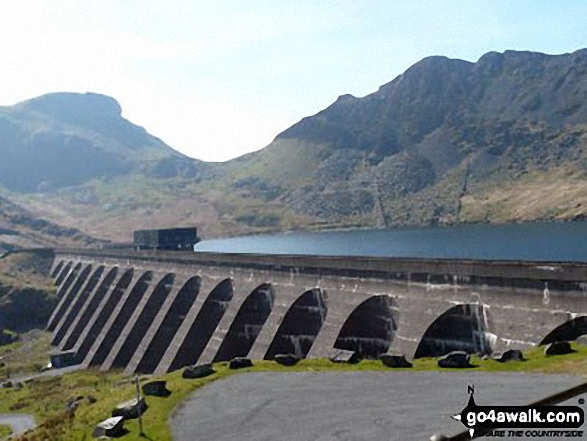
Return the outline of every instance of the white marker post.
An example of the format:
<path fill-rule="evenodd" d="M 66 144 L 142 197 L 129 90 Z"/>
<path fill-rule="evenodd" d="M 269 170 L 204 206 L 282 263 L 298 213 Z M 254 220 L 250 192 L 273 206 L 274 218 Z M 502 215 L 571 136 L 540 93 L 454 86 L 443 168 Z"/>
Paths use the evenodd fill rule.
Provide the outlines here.
<path fill-rule="evenodd" d="M 141 437 L 145 437 L 146 436 L 143 431 L 142 414 L 140 404 L 141 397 L 139 380 L 139 376 L 137 375 L 135 376 L 135 380 L 137 399 L 137 406 L 139 425 L 140 432 L 139 436 Z"/>

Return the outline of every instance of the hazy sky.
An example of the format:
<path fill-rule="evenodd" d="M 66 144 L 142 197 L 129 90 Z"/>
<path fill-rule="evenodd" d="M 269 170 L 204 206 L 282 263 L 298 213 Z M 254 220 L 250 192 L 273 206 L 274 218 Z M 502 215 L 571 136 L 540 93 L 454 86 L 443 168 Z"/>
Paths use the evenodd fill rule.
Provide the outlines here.
<path fill-rule="evenodd" d="M 358 96 L 370 94 L 425 56 L 441 55 L 475 61 L 487 51 L 512 49 L 559 53 L 570 52 L 587 46 L 587 2 L 567 0 L 454 1 L 238 0 L 212 0 L 208 1 L 102 0 L 0 0 L 0 105 L 8 105 L 49 92 L 67 91 L 103 93 L 115 97 L 123 107 L 123 115 L 189 156 L 207 160 L 223 161 L 266 146 L 283 129 L 331 104 L 340 95 L 348 93 Z"/>

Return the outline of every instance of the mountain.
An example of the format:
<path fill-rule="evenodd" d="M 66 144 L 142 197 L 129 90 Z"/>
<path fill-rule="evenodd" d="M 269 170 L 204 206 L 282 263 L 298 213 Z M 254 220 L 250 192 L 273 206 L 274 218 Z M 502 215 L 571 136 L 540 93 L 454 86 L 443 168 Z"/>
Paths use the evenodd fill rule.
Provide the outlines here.
<path fill-rule="evenodd" d="M 285 130 L 266 148 L 222 164 L 206 163 L 186 158 L 120 116 L 120 107 L 113 99 L 93 94 L 58 94 L 41 97 L 0 111 L 0 149 L 18 173 L 0 169 L 0 183 L 11 190 L 12 199 L 36 216 L 101 237 L 127 241 L 135 228 L 198 224 L 203 237 L 305 228 L 360 227 L 389 227 L 399 225 L 449 224 L 459 222 L 507 222 L 584 219 L 587 215 L 587 49 L 560 55 L 510 51 L 484 54 L 476 63 L 433 56 L 422 60 L 372 94 L 359 98 L 343 94 L 329 107 Z M 13 190 L 28 191 L 24 196 Z"/>
<path fill-rule="evenodd" d="M 0 184 L 9 190 L 25 192 L 52 190 L 81 184 L 96 178 L 110 178 L 136 172 L 155 177 L 173 177 L 177 175 L 193 176 L 197 174 L 198 162 L 178 153 L 159 139 L 151 135 L 144 129 L 129 122 L 121 116 L 121 108 L 117 101 L 107 96 L 91 93 L 52 93 L 11 106 L 0 108 L 0 151 L 2 158 L 0 165 Z"/>
<path fill-rule="evenodd" d="M 283 201 L 297 212 L 328 224 L 366 220 L 371 225 L 450 223 L 465 220 L 528 220 L 578 216 L 585 211 L 567 194 L 554 195 L 558 190 L 546 188 L 556 181 L 564 189 L 564 182 L 583 188 L 587 161 L 587 49 L 555 56 L 529 52 L 487 53 L 475 63 L 443 57 L 429 57 L 419 62 L 376 92 L 363 98 L 344 95 L 326 109 L 301 121 L 283 132 L 265 149 L 235 160 L 228 168 L 237 176 L 245 176 L 251 169 L 256 176 L 255 185 L 281 189 Z M 519 201 L 483 200 L 498 197 L 504 189 L 513 198 L 517 191 L 543 181 L 533 193 L 533 199 L 548 190 L 546 206 L 527 214 L 525 208 L 516 206 Z"/>

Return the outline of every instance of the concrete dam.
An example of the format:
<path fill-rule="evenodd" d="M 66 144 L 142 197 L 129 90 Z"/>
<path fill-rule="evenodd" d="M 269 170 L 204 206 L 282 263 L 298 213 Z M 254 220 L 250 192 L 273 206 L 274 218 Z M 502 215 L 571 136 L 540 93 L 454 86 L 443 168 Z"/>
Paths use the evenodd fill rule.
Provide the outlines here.
<path fill-rule="evenodd" d="M 329 357 L 343 350 L 355 351 L 365 358 L 374 358 L 383 353 L 402 353 L 411 358 L 442 355 L 453 350 L 464 350 L 471 353 L 487 353 L 511 348 L 523 349 L 557 339 L 571 340 L 587 332 L 587 263 L 562 263 L 354 257 L 266 255 L 121 250 L 57 249 L 51 273 L 57 286 L 58 303 L 48 323 L 55 352 L 74 363 L 106 370 L 119 367 L 129 373 L 165 373 L 191 364 L 224 361 L 237 357 L 271 359 L 277 354 L 295 354 L 301 357 Z"/>

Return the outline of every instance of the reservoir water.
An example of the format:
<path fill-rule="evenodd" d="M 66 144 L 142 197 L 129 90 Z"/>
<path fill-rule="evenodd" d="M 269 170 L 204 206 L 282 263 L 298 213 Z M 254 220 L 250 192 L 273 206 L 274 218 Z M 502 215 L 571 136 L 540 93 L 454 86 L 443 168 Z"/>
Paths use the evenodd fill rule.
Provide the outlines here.
<path fill-rule="evenodd" d="M 539 223 L 491 225 L 485 224 L 475 224 L 444 227 L 414 227 L 385 230 L 359 230 L 316 232 L 300 232 L 206 240 L 196 245 L 196 251 L 237 253 L 298 254 L 321 255 L 437 258 L 504 260 L 559 261 L 587 262 L 587 222 L 546 222 Z"/>

